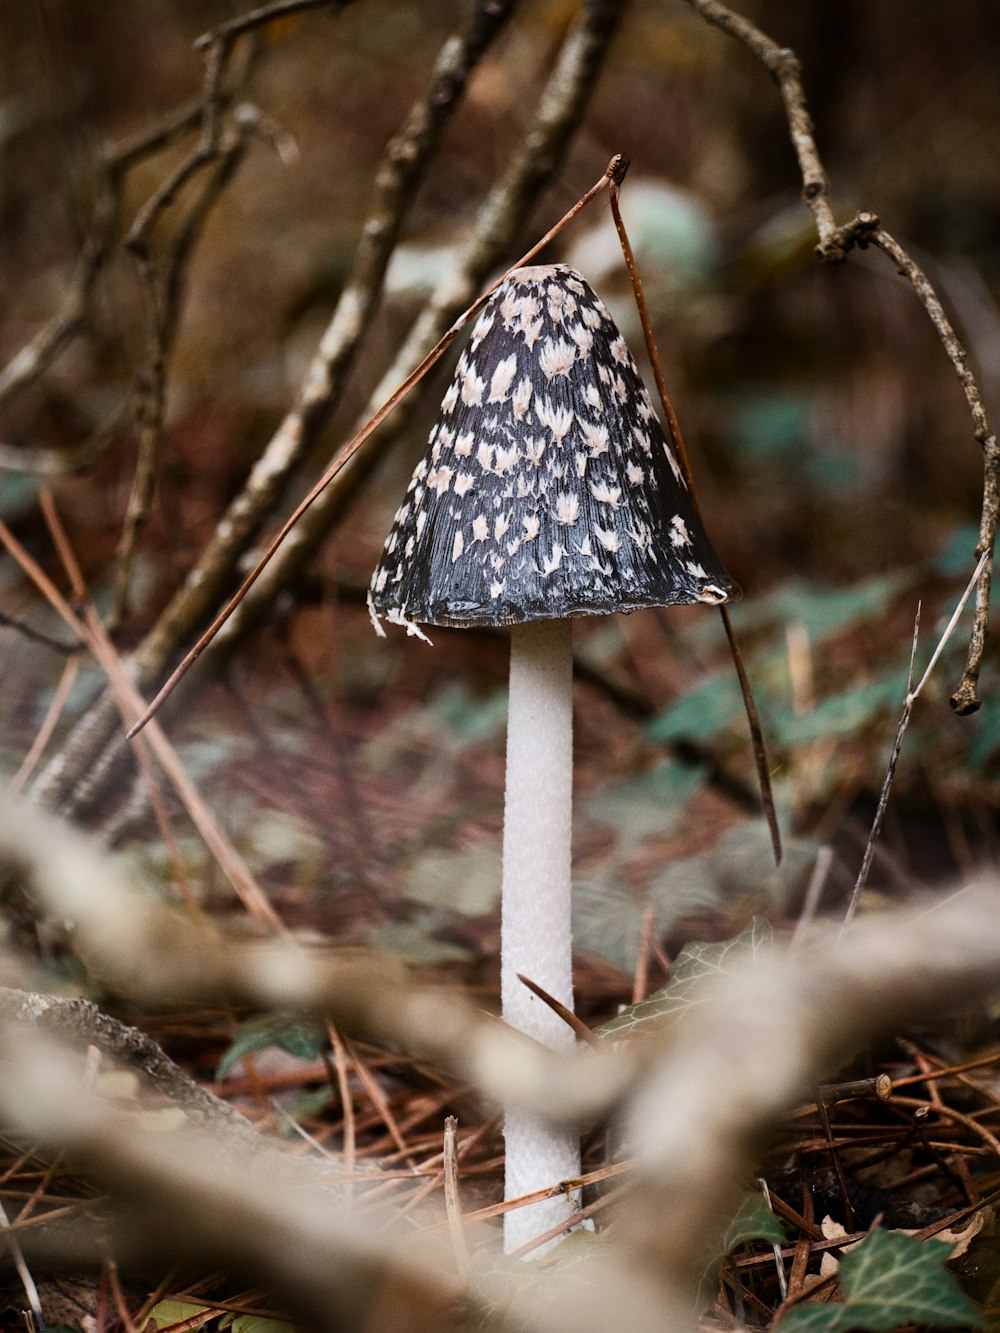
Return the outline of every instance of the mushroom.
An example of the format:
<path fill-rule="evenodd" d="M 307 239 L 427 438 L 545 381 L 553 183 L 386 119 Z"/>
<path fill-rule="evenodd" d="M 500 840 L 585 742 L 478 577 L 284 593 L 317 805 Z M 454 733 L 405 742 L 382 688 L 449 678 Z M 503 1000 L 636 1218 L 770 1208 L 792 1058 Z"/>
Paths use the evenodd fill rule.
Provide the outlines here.
<path fill-rule="evenodd" d="M 372 578 L 367 605 L 380 635 L 382 617 L 425 640 L 421 625 L 511 627 L 511 651 L 503 846 L 501 961 L 502 1013 L 506 1022 L 554 1050 L 573 1046 L 573 1034 L 562 1019 L 519 980 L 521 973 L 571 1011 L 572 617 L 692 602 L 717 604 L 739 595 L 711 546 L 628 347 L 601 300 L 573 268 L 558 265 L 521 268 L 502 282 L 474 327 Z M 579 1133 L 516 1108 L 507 1108 L 505 1198 L 510 1199 L 580 1175 Z M 507 1213 L 504 1244 L 508 1252 L 566 1220 L 578 1204 L 570 1192 Z"/>

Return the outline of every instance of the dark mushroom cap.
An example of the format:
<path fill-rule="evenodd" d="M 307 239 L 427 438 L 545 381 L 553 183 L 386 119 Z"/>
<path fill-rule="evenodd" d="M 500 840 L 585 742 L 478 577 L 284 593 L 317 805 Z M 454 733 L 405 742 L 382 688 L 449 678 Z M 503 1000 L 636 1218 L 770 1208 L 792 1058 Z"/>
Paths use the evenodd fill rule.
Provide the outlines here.
<path fill-rule="evenodd" d="M 389 535 L 371 583 L 368 602 L 377 629 L 381 615 L 416 632 L 416 623 L 450 626 L 500 626 L 528 621 L 696 602 L 720 603 L 740 594 L 710 544 L 628 347 L 603 303 L 580 275 L 566 265 L 520 268 L 500 286 L 478 319 Z"/>

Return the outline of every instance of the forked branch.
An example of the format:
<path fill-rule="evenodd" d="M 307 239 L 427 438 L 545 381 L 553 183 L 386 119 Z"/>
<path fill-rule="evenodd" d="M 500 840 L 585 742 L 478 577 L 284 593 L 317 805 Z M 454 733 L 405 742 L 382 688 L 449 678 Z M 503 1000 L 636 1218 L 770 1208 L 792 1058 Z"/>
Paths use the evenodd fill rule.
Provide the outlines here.
<path fill-rule="evenodd" d="M 975 614 L 962 680 L 949 701 L 958 714 L 969 714 L 979 709 L 978 682 L 988 629 L 992 558 L 1000 509 L 1000 447 L 987 416 L 981 391 L 968 362 L 968 355 L 959 341 L 932 284 L 906 250 L 881 226 L 877 214 L 863 209 L 846 225 L 838 226 L 829 202 L 829 182 L 815 139 L 798 58 L 793 51 L 779 44 L 746 18 L 716 0 L 686 0 L 708 22 L 743 43 L 767 68 L 779 88 L 803 185 L 803 199 L 813 215 L 819 240 L 815 251 L 817 259 L 825 263 L 843 263 L 853 248 L 875 247 L 890 259 L 922 304 L 962 386 L 973 423 L 973 434 L 984 453 L 984 481 L 979 533 L 973 560 L 978 561 L 989 552 L 977 584 Z"/>

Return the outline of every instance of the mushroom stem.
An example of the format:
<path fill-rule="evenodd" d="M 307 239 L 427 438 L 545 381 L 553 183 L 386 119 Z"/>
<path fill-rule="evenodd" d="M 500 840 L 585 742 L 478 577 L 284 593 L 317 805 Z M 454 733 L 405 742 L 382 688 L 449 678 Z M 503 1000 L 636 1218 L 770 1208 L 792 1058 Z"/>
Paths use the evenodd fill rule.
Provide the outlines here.
<path fill-rule="evenodd" d="M 571 923 L 572 691 L 572 632 L 570 619 L 529 622 L 512 628 L 503 853 L 501 956 L 502 1012 L 506 1022 L 552 1049 L 571 1049 L 575 1038 L 565 1023 L 517 978 L 522 972 L 570 1010 L 573 1005 Z M 580 1175 L 579 1134 L 571 1128 L 553 1127 L 539 1117 L 511 1107 L 505 1115 L 505 1198 L 510 1199 Z M 563 1194 L 505 1215 L 505 1248 L 508 1253 L 566 1219 L 580 1204 L 572 1195 Z"/>

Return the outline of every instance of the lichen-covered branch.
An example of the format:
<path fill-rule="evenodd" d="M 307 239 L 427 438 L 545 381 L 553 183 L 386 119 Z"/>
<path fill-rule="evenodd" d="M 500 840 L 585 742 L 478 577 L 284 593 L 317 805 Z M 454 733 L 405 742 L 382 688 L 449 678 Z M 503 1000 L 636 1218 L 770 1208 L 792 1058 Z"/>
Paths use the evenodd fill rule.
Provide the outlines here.
<path fill-rule="evenodd" d="M 112 1061 L 136 1072 L 173 1105 L 181 1110 L 193 1126 L 216 1135 L 233 1149 L 253 1155 L 265 1151 L 267 1144 L 255 1128 L 233 1106 L 212 1094 L 172 1061 L 154 1040 L 141 1031 L 105 1014 L 93 1002 L 0 987 L 0 1019 L 26 1025 L 81 1049 L 92 1045 Z"/>
<path fill-rule="evenodd" d="M 818 237 L 815 255 L 823 263 L 843 263 L 853 248 L 871 245 L 887 255 L 922 303 L 962 386 L 973 423 L 973 434 L 984 453 L 984 482 L 978 542 L 973 557 L 974 564 L 985 551 L 993 552 L 1000 513 L 1000 447 L 987 417 L 981 390 L 932 284 L 906 250 L 880 225 L 876 213 L 861 210 L 849 223 L 838 227 L 829 202 L 829 182 L 815 139 L 798 58 L 793 51 L 778 44 L 748 19 L 716 0 L 686 0 L 708 22 L 743 43 L 767 68 L 778 86 L 788 122 L 789 133 L 803 183 L 803 199 L 813 214 Z M 973 626 L 962 680 L 950 700 L 953 710 L 964 715 L 979 709 L 978 682 L 988 630 L 992 558 L 986 564 L 978 584 Z"/>

